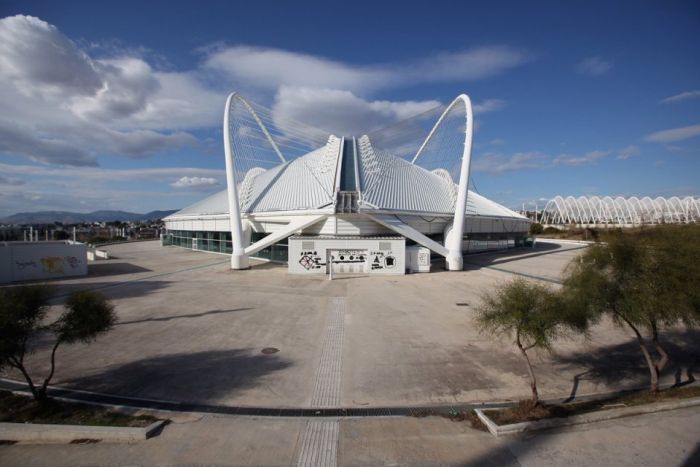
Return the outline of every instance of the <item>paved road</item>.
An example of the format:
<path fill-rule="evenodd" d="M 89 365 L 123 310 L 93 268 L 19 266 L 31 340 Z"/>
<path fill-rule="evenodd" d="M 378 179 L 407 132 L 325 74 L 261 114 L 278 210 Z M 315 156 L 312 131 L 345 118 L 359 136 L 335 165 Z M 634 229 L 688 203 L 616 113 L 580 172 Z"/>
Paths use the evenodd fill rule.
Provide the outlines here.
<path fill-rule="evenodd" d="M 661 466 L 700 465 L 700 408 L 691 408 L 527 435 L 497 439 L 486 433 L 472 429 L 464 422 L 454 422 L 437 417 L 417 418 L 364 418 L 339 420 L 338 444 L 314 457 L 309 455 L 308 436 L 304 436 L 313 420 L 217 416 L 181 415 L 157 437 L 147 441 L 130 444 L 44 445 L 0 445 L 0 465 L 7 466 L 145 465 L 308 465 L 381 465 L 419 465 L 566 466 Z M 314 459 L 326 459 L 321 463 L 307 462 Z"/>

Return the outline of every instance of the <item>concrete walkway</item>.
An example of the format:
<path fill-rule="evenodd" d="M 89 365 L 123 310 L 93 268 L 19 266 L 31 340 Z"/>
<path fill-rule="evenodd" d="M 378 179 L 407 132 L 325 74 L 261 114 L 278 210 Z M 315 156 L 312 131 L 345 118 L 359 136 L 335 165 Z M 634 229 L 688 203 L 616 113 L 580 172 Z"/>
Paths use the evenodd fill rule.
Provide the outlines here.
<path fill-rule="evenodd" d="M 54 318 L 61 310 L 60 303 L 71 291 L 96 288 L 114 302 L 119 320 L 114 329 L 91 344 L 61 345 L 53 385 L 121 396 L 191 404 L 298 409 L 333 405 L 344 408 L 361 409 L 403 406 L 449 405 L 512 400 L 528 396 L 527 370 L 517 349 L 510 341 L 479 332 L 474 318 L 483 293 L 514 277 L 533 277 L 555 287 L 565 266 L 582 251 L 581 244 L 538 242 L 537 248 L 469 255 L 464 272 L 444 272 L 436 264 L 434 273 L 332 280 L 288 275 L 284 266 L 258 263 L 249 271 L 231 271 L 225 256 L 161 246 L 156 241 L 107 246 L 112 259 L 91 264 L 89 276 L 52 282 L 59 297 L 49 314 Z M 555 353 L 532 355 L 543 398 L 557 398 L 645 386 L 649 374 L 631 332 L 603 320 L 586 340 L 578 336 L 562 338 L 554 346 Z M 671 330 L 662 335 L 674 360 L 661 377 L 664 383 L 682 382 L 696 366 L 700 351 L 700 331 Z M 52 339 L 39 339 L 37 351 L 26 358 L 30 373 L 39 377 L 48 374 Z M 20 373 L 9 371 L 1 376 L 21 380 Z M 280 350 L 274 353 L 261 352 L 270 347 Z"/>
<path fill-rule="evenodd" d="M 454 422 L 436 417 L 418 418 L 402 417 L 339 419 L 338 443 L 329 451 L 312 453 L 304 447 L 309 419 L 281 419 L 226 416 L 180 416 L 157 437 L 143 442 L 123 444 L 0 445 L 0 464 L 4 466 L 147 465 L 435 465 L 550 466 L 659 466 L 700 465 L 700 407 L 629 418 L 518 437 L 497 439 L 486 433 L 471 429 L 467 422 Z"/>

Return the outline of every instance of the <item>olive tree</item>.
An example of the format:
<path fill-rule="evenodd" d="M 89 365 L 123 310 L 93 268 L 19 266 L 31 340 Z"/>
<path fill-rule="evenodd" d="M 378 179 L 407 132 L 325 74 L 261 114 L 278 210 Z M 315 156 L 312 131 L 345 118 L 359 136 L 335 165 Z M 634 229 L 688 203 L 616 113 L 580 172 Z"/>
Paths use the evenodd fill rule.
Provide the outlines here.
<path fill-rule="evenodd" d="M 477 311 L 477 322 L 481 331 L 512 338 L 519 350 L 526 364 L 530 380 L 531 392 L 531 401 L 534 405 L 539 403 L 537 381 L 528 352 L 533 349 L 541 349 L 550 350 L 554 339 L 563 333 L 569 325 L 562 308 L 560 294 L 540 284 L 517 279 L 496 288 L 494 292 L 485 294 Z"/>
<path fill-rule="evenodd" d="M 16 368 L 22 373 L 35 399 L 43 403 L 47 398 L 47 389 L 55 371 L 55 357 L 59 346 L 64 343 L 69 344 L 79 342 L 87 343 L 93 341 L 100 335 L 111 329 L 116 321 L 115 309 L 103 295 L 92 291 L 79 291 L 72 294 L 66 300 L 62 314 L 51 324 L 44 323 L 48 309 L 51 289 L 40 284 L 32 286 L 10 287 L 0 289 L 0 369 L 7 366 Z M 32 342 L 39 332 L 50 332 L 55 339 L 50 356 L 50 371 L 41 384 L 37 386 L 25 367 L 25 358 L 36 349 Z"/>

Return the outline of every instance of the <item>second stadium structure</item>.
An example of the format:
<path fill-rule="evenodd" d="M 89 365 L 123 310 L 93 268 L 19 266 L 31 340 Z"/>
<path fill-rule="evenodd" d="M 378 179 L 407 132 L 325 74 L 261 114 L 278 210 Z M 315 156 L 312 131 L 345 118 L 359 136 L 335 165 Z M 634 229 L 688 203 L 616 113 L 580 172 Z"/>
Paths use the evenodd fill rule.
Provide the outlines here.
<path fill-rule="evenodd" d="M 166 217 L 163 244 L 231 255 L 232 269 L 246 269 L 250 256 L 288 262 L 289 273 L 308 274 L 347 273 L 398 274 L 430 271 L 431 261 L 443 257 L 448 270 L 462 270 L 464 253 L 521 246 L 528 241 L 529 219 L 486 198 L 469 189 L 473 118 L 471 102 L 468 96 L 460 95 L 447 106 L 430 110 L 388 128 L 355 136 L 338 136 L 295 122 L 279 118 L 274 112 L 252 103 L 237 93 L 227 98 L 224 115 L 224 144 L 226 159 L 227 189 Z"/>

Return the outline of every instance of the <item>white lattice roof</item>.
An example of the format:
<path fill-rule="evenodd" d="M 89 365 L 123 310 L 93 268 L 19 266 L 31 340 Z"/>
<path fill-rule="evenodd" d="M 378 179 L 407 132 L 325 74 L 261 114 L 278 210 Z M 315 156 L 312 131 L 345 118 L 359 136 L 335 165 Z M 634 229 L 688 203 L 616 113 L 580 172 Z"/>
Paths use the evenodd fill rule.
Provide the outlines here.
<path fill-rule="evenodd" d="M 331 135 L 326 146 L 267 170 L 256 168 L 250 170 L 239 184 L 239 198 L 242 212 L 252 214 L 327 209 L 333 212 L 338 184 L 338 164 L 341 160 L 341 139 Z M 375 151 L 367 137 L 363 137 L 357 141 L 357 165 L 359 172 L 360 212 L 389 211 L 452 216 L 454 211 L 456 187 L 447 171 L 438 169 L 431 171 L 385 152 Z M 519 214 L 470 190 L 467 199 L 466 215 L 473 216 L 525 218 Z M 225 190 L 181 210 L 169 217 L 218 215 L 228 213 L 228 202 Z"/>

